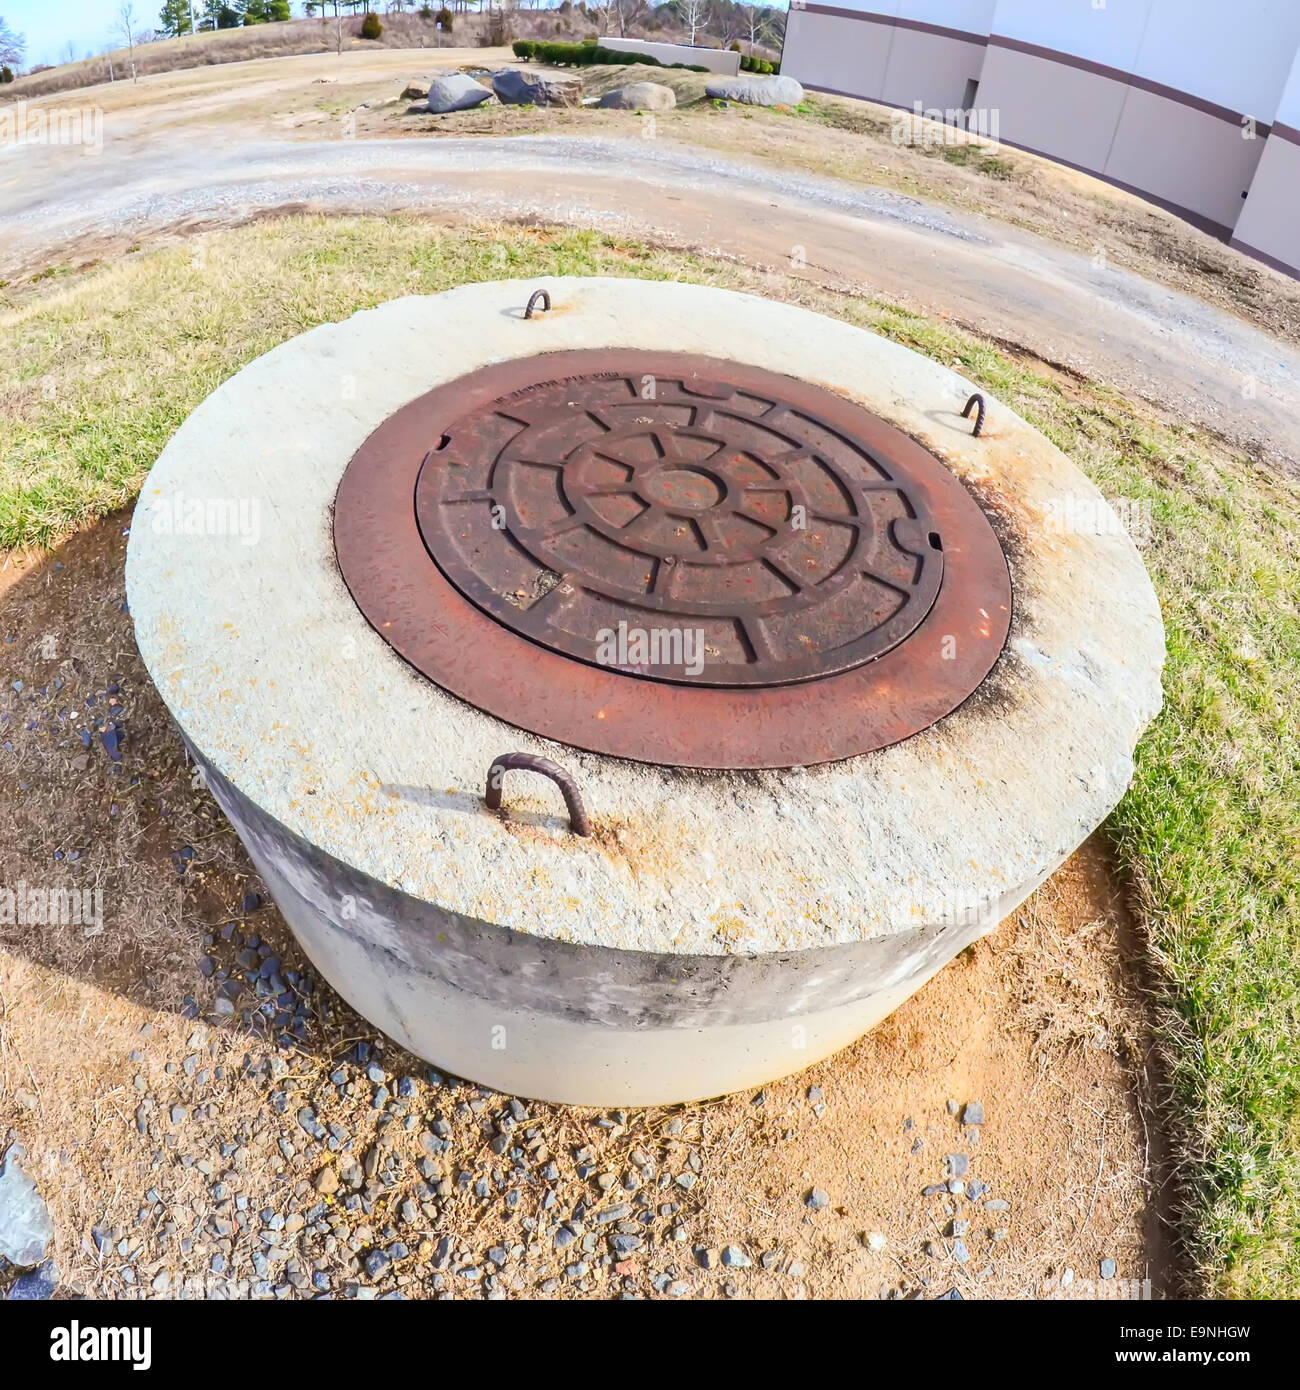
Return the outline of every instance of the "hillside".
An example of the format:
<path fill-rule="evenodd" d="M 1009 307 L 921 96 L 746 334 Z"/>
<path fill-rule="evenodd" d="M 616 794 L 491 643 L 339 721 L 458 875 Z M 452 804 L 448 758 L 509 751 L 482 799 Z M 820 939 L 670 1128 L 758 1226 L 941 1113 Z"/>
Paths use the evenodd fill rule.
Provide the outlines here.
<path fill-rule="evenodd" d="M 393 14 L 383 16 L 383 33 L 379 40 L 360 39 L 361 17 L 303 19 L 162 39 L 136 46 L 133 57 L 136 75 L 143 76 L 190 68 L 322 52 L 368 50 L 383 47 L 409 49 L 482 46 L 518 38 L 583 38 L 597 35 L 596 22 L 582 12 L 514 10 L 509 16 L 506 35 L 488 33 L 495 16 L 456 14 L 452 35 L 441 34 L 432 18 Z M 0 88 L 0 102 L 34 98 L 121 80 L 131 75 L 132 56 L 125 49 L 32 73 Z M 648 24 L 629 26 L 628 36 L 685 42 L 685 33 L 651 19 Z M 701 33 L 696 40 L 703 46 L 722 47 L 719 37 Z M 759 45 L 754 51 L 774 59 L 779 52 Z"/>

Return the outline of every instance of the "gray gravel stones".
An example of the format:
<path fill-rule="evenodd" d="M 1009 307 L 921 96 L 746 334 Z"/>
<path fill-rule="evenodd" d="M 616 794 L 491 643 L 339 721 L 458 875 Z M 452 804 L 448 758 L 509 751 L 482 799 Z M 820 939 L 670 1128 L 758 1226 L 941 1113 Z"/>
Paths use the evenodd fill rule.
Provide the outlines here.
<path fill-rule="evenodd" d="M 803 101 L 803 87 L 795 79 L 784 76 L 737 76 L 710 81 L 706 87 L 706 95 L 711 98 L 763 106 L 789 105 L 796 106 Z"/>
<path fill-rule="evenodd" d="M 59 1282 L 59 1272 L 53 1260 L 47 1260 L 38 1267 L 22 1275 L 11 1284 L 5 1297 L 6 1301 L 45 1301 L 51 1299 L 56 1290 Z"/>
<path fill-rule="evenodd" d="M 812 1210 L 820 1210 L 829 1205 L 831 1200 L 829 1195 L 822 1189 L 814 1187 L 805 1196 L 804 1201 L 806 1206 Z"/>
<path fill-rule="evenodd" d="M 979 1126 L 985 1122 L 984 1108 L 981 1102 L 971 1101 L 966 1103 L 963 1109 L 961 1119 L 962 1124 L 968 1126 Z"/>
<path fill-rule="evenodd" d="M 957 1153 L 949 1153 L 945 1158 L 949 1178 L 960 1178 L 965 1176 L 969 1167 L 969 1155 Z"/>
<path fill-rule="evenodd" d="M 430 86 L 427 99 L 429 112 L 436 114 L 444 114 L 476 107 L 492 99 L 492 91 L 464 73 L 448 73 L 435 78 Z"/>
<path fill-rule="evenodd" d="M 1103 1280 L 1110 1280 L 1115 1278 L 1117 1273 L 1117 1262 L 1112 1258 L 1107 1257 L 1101 1260 L 1099 1268 L 1100 1275 Z"/>
<path fill-rule="evenodd" d="M 721 1261 L 724 1266 L 730 1268 L 748 1268 L 752 1266 L 752 1261 L 740 1246 L 733 1244 L 729 1244 L 722 1250 Z"/>
<path fill-rule="evenodd" d="M 671 88 L 662 84 L 645 81 L 628 84 L 605 93 L 598 102 L 599 108 L 650 111 L 674 109 L 677 103 L 675 94 Z"/>
<path fill-rule="evenodd" d="M 20 1145 L 11 1145 L 0 1165 L 0 1254 L 18 1267 L 33 1266 L 41 1263 L 53 1234 L 53 1227 L 47 1207 L 34 1182 L 22 1169 L 21 1160 L 25 1155 Z"/>

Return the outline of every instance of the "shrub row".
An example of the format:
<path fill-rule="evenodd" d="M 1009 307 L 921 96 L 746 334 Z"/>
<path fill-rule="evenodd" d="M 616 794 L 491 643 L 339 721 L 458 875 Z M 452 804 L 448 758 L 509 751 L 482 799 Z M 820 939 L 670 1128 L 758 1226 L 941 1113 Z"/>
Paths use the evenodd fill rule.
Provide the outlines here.
<path fill-rule="evenodd" d="M 516 57 L 522 60 L 532 60 L 556 66 L 611 65 L 643 65 L 684 69 L 703 72 L 708 70 L 699 65 L 679 64 L 665 65 L 652 55 L 644 53 L 618 51 L 602 48 L 595 39 L 579 43 L 518 40 L 511 45 Z"/>
<path fill-rule="evenodd" d="M 748 55 L 742 55 L 740 63 L 741 71 L 762 74 L 774 74 L 777 70 L 776 64 L 770 61 L 752 57 Z"/>

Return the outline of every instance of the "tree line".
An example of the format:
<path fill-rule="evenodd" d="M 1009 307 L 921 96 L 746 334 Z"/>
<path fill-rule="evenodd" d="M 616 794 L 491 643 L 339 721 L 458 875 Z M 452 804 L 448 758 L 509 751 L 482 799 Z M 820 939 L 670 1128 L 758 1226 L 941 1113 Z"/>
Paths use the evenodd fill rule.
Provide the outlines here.
<path fill-rule="evenodd" d="M 436 11 L 505 15 L 518 10 L 551 10 L 560 15 L 578 15 L 595 25 L 599 33 L 625 36 L 635 29 L 680 28 L 692 44 L 707 35 L 721 40 L 722 44 L 779 47 L 784 33 L 785 11 L 770 5 L 741 3 L 736 0 L 669 0 L 656 4 L 648 0 L 563 0 L 558 6 L 548 0 L 441 0 Z M 289 20 L 292 16 L 290 0 L 165 0 L 160 19 L 160 32 L 170 36 Z M 421 0 L 305 0 L 302 8 L 307 17 L 335 17 L 383 11 L 389 13 L 417 12 L 430 21 L 436 17 L 435 7 Z"/>

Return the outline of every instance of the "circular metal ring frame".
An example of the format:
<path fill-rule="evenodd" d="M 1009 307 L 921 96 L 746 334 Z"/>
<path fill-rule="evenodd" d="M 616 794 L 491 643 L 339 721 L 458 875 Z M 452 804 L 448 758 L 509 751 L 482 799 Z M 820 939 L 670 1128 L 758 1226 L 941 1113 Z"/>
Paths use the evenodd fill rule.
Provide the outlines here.
<path fill-rule="evenodd" d="M 741 364 L 682 354 L 611 349 L 546 354 L 502 364 L 439 387 L 396 412 L 374 431 L 350 461 L 335 498 L 335 546 L 344 581 L 370 624 L 405 660 L 442 688 L 520 729 L 592 752 L 664 765 L 703 768 L 784 768 L 840 760 L 909 738 L 952 711 L 976 689 L 998 658 L 1010 627 L 1011 589 L 1005 557 L 986 517 L 965 487 L 928 451 L 866 410 L 822 387 Z M 669 667 L 601 665 L 583 618 L 640 610 L 677 622 L 734 623 L 741 640 L 697 675 Z M 710 528 L 750 522 L 744 477 L 782 500 L 762 521 L 782 520 L 794 504 L 826 507 L 827 488 L 840 494 L 822 530 L 852 530 L 859 540 L 830 557 L 799 551 L 801 586 L 791 565 L 773 564 L 761 528 L 753 544 Z M 844 628 L 846 584 L 864 572 L 865 556 L 877 567 L 884 555 L 902 602 Z M 659 604 L 654 576 L 665 563 L 701 577 L 684 604 Z M 648 538 L 620 545 L 620 520 L 600 508 L 631 495 L 647 517 Z M 762 626 L 792 620 L 808 652 L 764 646 Z M 621 399 L 625 386 L 646 379 L 672 386 L 652 408 Z M 577 626 L 551 623 L 546 600 L 558 585 L 579 608 Z M 802 449 L 799 472 L 762 434 Z M 576 550 L 558 551 L 548 525 L 577 536 Z M 755 594 L 755 577 L 770 570 L 788 582 Z M 624 469 L 604 485 L 591 460 L 613 441 L 599 467 Z M 600 433 L 574 431 L 594 402 Z M 823 596 L 839 609 L 820 629 L 816 615 Z M 613 400 L 638 412 L 630 417 L 600 414 Z M 643 566 L 610 578 L 610 560 Z M 539 594 L 528 581 L 550 576 Z"/>

